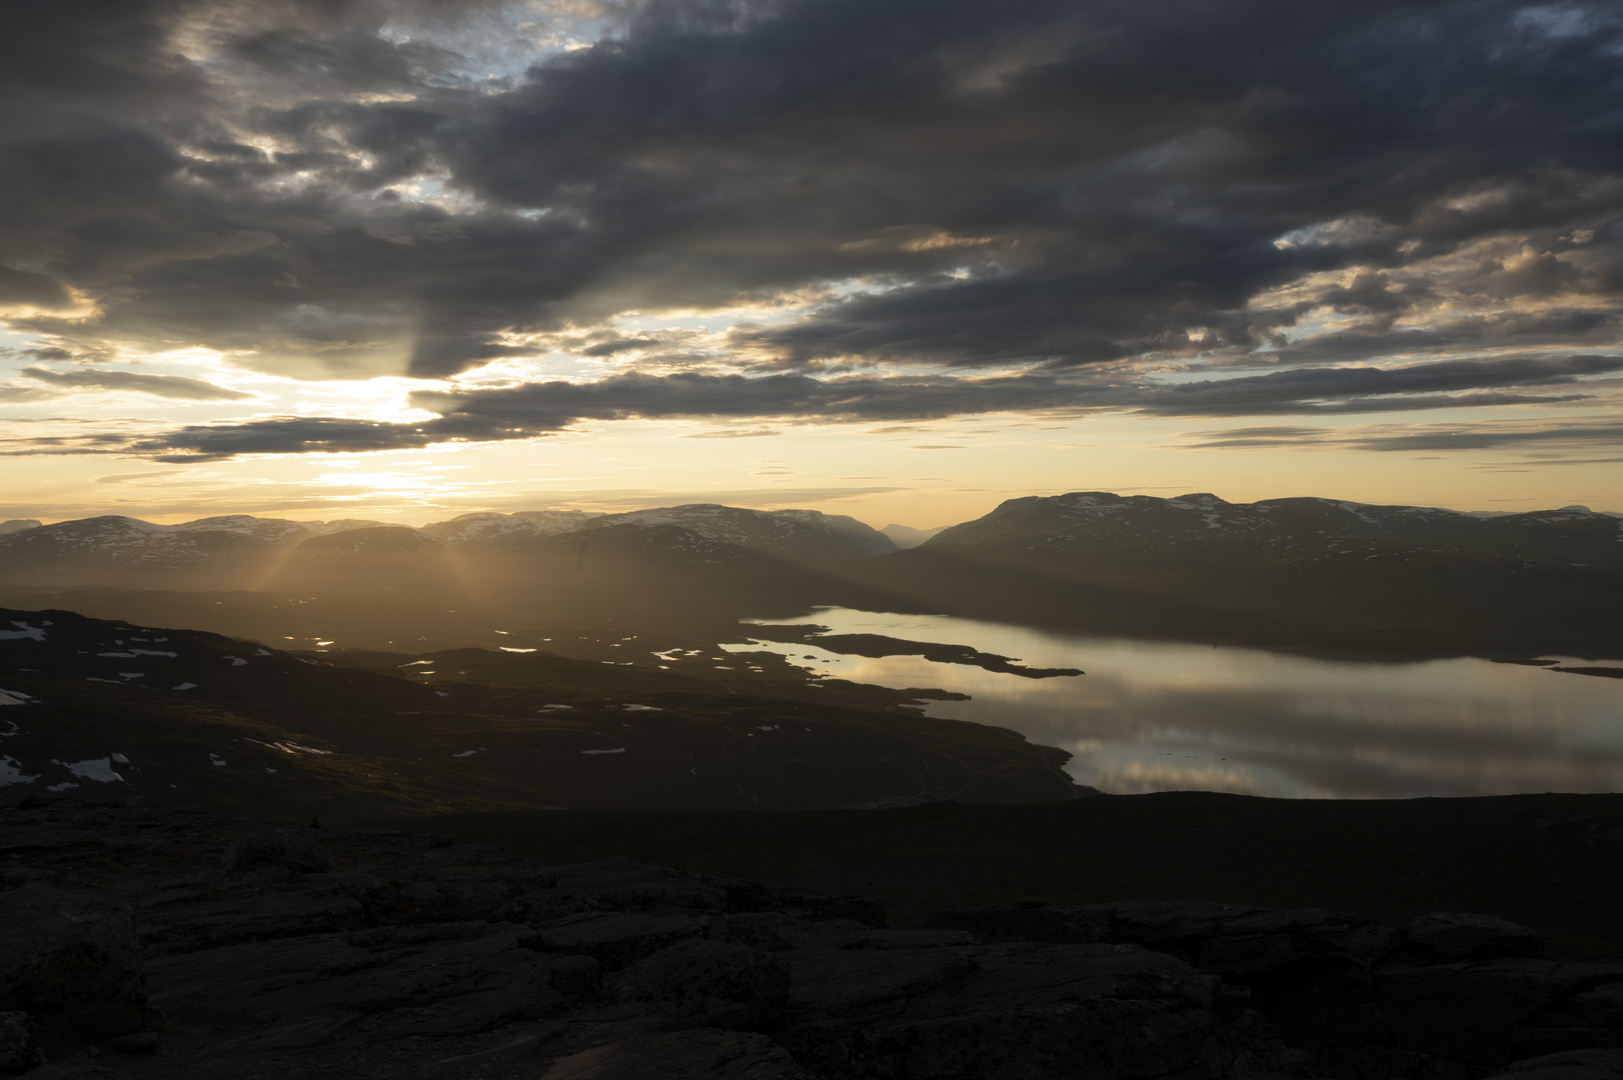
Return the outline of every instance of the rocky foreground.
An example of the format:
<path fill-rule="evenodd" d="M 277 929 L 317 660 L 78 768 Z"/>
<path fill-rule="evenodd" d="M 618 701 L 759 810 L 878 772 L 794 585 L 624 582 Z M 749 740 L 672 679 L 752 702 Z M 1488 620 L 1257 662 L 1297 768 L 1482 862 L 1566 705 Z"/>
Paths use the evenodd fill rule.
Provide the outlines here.
<path fill-rule="evenodd" d="M 27 803 L 0 811 L 0 1074 L 48 1080 L 136 1077 L 528 1077 L 540 1080 L 845 1080 L 1039 1080 L 1043 1078 L 1454 1078 L 1508 1076 L 1523 1080 L 1598 1080 L 1623 1075 L 1623 965 L 1548 960 L 1531 930 L 1490 917 L 1438 913 L 1403 929 L 1328 911 L 1137 901 L 1062 908 L 1028 904 L 936 912 L 922 928 L 890 929 L 877 903 L 689 874 L 622 858 L 548 867 L 492 845 L 400 833 L 269 824 L 212 809 Z"/>

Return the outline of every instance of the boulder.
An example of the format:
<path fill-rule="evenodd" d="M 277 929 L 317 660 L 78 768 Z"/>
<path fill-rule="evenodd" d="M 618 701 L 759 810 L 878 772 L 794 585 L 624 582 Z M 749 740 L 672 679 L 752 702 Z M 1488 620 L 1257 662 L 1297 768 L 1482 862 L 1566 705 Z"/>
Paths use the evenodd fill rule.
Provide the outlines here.
<path fill-rule="evenodd" d="M 237 836 L 228 846 L 221 860 L 221 869 L 228 875 L 236 876 L 263 869 L 273 868 L 308 874 L 322 873 L 328 869 L 328 860 L 316 843 L 307 836 L 268 829 L 255 829 Z"/>
<path fill-rule="evenodd" d="M 127 1074 L 100 1065 L 88 1057 L 78 1057 L 41 1066 L 19 1076 L 14 1080 L 132 1080 Z"/>
<path fill-rule="evenodd" d="M 37 882 L 0 894 L 0 981 L 0 1010 L 24 1009 L 37 1016 L 53 1016 L 97 1038 L 126 1034 L 140 1029 L 146 1000 L 141 953 L 129 909 L 119 903 L 90 895 L 68 892 Z"/>
<path fill-rule="evenodd" d="M 1169 956 L 1131 946 L 1015 944 L 913 950 L 813 950 L 794 958 L 790 1021 L 781 1040 L 802 1064 L 843 1080 L 1058 1080 L 1075 1076 L 1142 1077 L 1194 1075 L 1224 1026 L 1215 1009 L 1222 981 Z"/>
<path fill-rule="evenodd" d="M 1437 912 L 1417 917 L 1405 935 L 1407 943 L 1421 953 L 1450 960 L 1470 960 L 1542 956 L 1544 943 L 1536 933 L 1527 927 L 1499 918 L 1474 914 Z"/>
<path fill-rule="evenodd" d="M 813 921 L 782 911 L 768 911 L 753 913 L 741 913 L 707 919 L 705 925 L 705 935 L 709 938 L 734 944 L 747 945 L 764 951 L 773 952 L 831 944 L 873 930 L 867 923 L 844 919 Z"/>
<path fill-rule="evenodd" d="M 789 997 L 790 969 L 786 961 L 754 948 L 695 938 L 672 945 L 628 969 L 613 985 L 614 996 L 620 1001 L 641 1003 L 680 1026 L 743 1030 L 767 1030 L 781 1014 Z"/>
<path fill-rule="evenodd" d="M 1392 1037 L 1405 1049 L 1478 1067 L 1497 1067 L 1535 1056 L 1614 1043 L 1623 1037 L 1614 1009 L 1623 992 L 1623 966 L 1512 958 L 1486 962 L 1446 964 L 1384 971 L 1375 978 L 1380 1004 Z"/>
<path fill-rule="evenodd" d="M 365 928 L 370 908 L 365 896 L 349 888 L 324 883 L 315 887 L 242 894 L 229 899 L 192 904 L 165 913 L 142 931 L 144 942 L 160 952 L 211 947 L 232 943 Z"/>
<path fill-rule="evenodd" d="M 378 1029 L 408 1034 L 460 1034 L 488 1030 L 516 1020 L 534 1020 L 596 990 L 600 966 L 587 956 L 543 956 L 517 944 L 522 927 L 482 922 L 380 927 L 348 934 L 329 934 L 226 946 L 153 960 L 154 1003 L 167 1010 L 225 1016 L 262 1014 L 330 1018 L 352 1015 L 377 1018 Z M 304 1029 L 295 1025 L 276 1038 L 305 1038 Z"/>
<path fill-rule="evenodd" d="M 1096 923 L 1072 914 L 1078 909 L 1067 907 L 1054 907 L 1034 902 L 1018 902 L 930 913 L 924 920 L 925 927 L 967 932 L 983 944 L 1014 942 L 1045 942 L 1057 944 L 1087 944 L 1104 941 L 1105 930 Z"/>
<path fill-rule="evenodd" d="M 549 868 L 557 888 L 595 909 L 652 912 L 679 910 L 725 912 L 729 907 L 729 893 L 725 882 L 649 864 L 625 857 L 612 857 L 592 862 Z"/>
<path fill-rule="evenodd" d="M 45 1057 L 38 1044 L 37 1033 L 27 1013 L 20 1011 L 0 1012 L 0 1075 L 10 1075 L 27 1071 L 45 1063 Z"/>
<path fill-rule="evenodd" d="M 1362 918 L 1315 909 L 1265 909 L 1208 902 L 1121 902 L 1071 907 L 1018 903 L 933 913 L 926 925 L 965 930 L 984 943 L 1022 941 L 1130 944 L 1175 956 L 1228 981 L 1229 990 L 1283 1029 L 1293 1042 L 1314 1047 L 1360 1045 L 1382 1042 L 1386 1037 L 1371 977 L 1372 971 L 1396 951 L 1400 939 L 1397 929 Z"/>
<path fill-rule="evenodd" d="M 786 1051 L 764 1035 L 727 1031 L 697 1029 L 605 1045 L 556 1060 L 541 1080 L 807 1080 L 806 1074 Z"/>
<path fill-rule="evenodd" d="M 683 939 L 704 936 L 705 924 L 701 919 L 679 914 L 649 914 L 638 912 L 590 912 L 557 920 L 520 939 L 523 944 L 538 951 L 588 956 L 600 962 L 606 970 L 613 971 L 648 957 Z"/>
<path fill-rule="evenodd" d="M 1576 1050 L 1551 1054 L 1512 1063 L 1493 1075 L 1516 1080 L 1616 1080 L 1623 1075 L 1623 1048 Z"/>

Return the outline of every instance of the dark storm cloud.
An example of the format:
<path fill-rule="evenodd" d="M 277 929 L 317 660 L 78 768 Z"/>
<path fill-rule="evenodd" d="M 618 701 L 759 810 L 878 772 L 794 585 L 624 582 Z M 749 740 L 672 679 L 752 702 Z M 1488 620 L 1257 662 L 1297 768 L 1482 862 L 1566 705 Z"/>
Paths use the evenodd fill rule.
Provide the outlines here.
<path fill-rule="evenodd" d="M 767 415 L 810 420 L 934 419 L 970 412 L 1031 409 L 1078 399 L 1048 376 L 980 380 L 892 378 L 817 379 L 797 374 L 745 378 L 684 373 L 660 377 L 631 373 L 582 384 L 555 382 L 501 389 L 411 394 L 412 406 L 442 414 L 432 421 L 396 424 L 345 419 L 284 417 L 233 424 L 195 425 L 128 444 L 127 450 L 168 461 L 228 457 L 242 454 L 405 449 L 449 441 L 526 439 L 563 430 L 580 422 L 634 419 L 719 419 Z"/>
<path fill-rule="evenodd" d="M 48 275 L 23 271 L 0 265 L 0 309 L 16 306 L 61 310 L 73 307 L 75 302 L 67 289 L 58 281 Z"/>
<path fill-rule="evenodd" d="M 727 307 L 839 286 L 802 318 L 734 330 L 731 360 L 765 376 L 747 382 L 607 379 L 600 390 L 557 384 L 436 396 L 444 417 L 421 426 L 287 419 L 190 429 L 175 453 L 282 452 L 356 440 L 513 438 L 612 417 L 918 418 L 982 411 L 1123 407 L 1178 414 L 1365 410 L 1553 400 L 1503 389 L 1562 385 L 1600 368 L 1522 370 L 1461 357 L 1477 349 L 1603 350 L 1617 343 L 1623 279 L 1623 18 L 1602 0 L 1548 7 L 1498 0 L 1335 3 L 1066 0 L 653 0 L 604 7 L 608 37 L 513 72 L 491 58 L 536 9 L 500 3 L 393 3 L 382 0 L 68 0 L 20 7 L 0 38 L 0 302 L 40 309 L 29 324 L 81 349 L 107 341 L 214 346 L 242 364 L 297 377 L 444 376 L 529 350 L 522 335 L 597 329 L 585 355 L 611 359 L 655 339 L 602 326 L 620 312 Z M 1249 363 L 1259 348 L 1291 372 L 1181 385 L 1122 374 L 1116 361 L 1143 355 Z M 807 380 L 804 372 L 856 363 L 1027 370 L 1005 381 Z M 1345 366 L 1396 355 L 1436 358 L 1401 370 Z M 78 323 L 51 316 L 78 295 L 101 313 Z"/>
<path fill-rule="evenodd" d="M 231 458 L 239 455 L 320 452 L 358 452 L 417 448 L 450 439 L 452 434 L 428 424 L 398 424 L 350 419 L 311 417 L 276 417 L 235 424 L 185 426 L 160 438 L 135 440 L 127 449 L 167 462 Z M 493 433 L 485 435 L 490 438 L 501 438 Z"/>
<path fill-rule="evenodd" d="M 999 412 L 1074 412 L 1107 408 L 1189 416 L 1273 413 L 1365 413 L 1566 401 L 1585 396 L 1500 393 L 1495 387 L 1571 385 L 1581 376 L 1623 371 L 1623 359 L 1593 356 L 1409 365 L 1393 369 L 1343 369 L 1292 371 L 1188 384 L 1172 389 L 1140 382 L 1087 381 L 1047 374 L 976 378 L 851 376 L 818 378 L 792 372 L 765 376 L 625 373 L 586 383 L 556 381 L 498 388 L 412 393 L 412 407 L 440 414 L 437 419 L 410 423 L 287 417 L 231 424 L 197 425 L 134 442 L 128 449 L 163 460 L 228 457 L 241 454 L 407 449 L 448 441 L 512 440 L 551 434 L 588 421 L 647 420 L 724 420 L 763 417 L 792 421 L 916 421 Z M 736 437 L 763 431 L 706 433 L 700 437 Z"/>
<path fill-rule="evenodd" d="M 1504 387 L 1581 385 L 1579 377 L 1623 371 L 1623 357 L 1582 355 L 1562 358 L 1518 358 L 1447 361 L 1387 367 L 1293 369 L 1254 376 L 1192 382 L 1147 389 L 1116 399 L 1125 405 L 1130 401 L 1146 412 L 1173 415 L 1227 415 L 1277 412 L 1413 410 L 1473 404 L 1507 404 L 1569 399 L 1578 395 L 1549 396 L 1478 394 L 1457 398 L 1446 395 Z"/>

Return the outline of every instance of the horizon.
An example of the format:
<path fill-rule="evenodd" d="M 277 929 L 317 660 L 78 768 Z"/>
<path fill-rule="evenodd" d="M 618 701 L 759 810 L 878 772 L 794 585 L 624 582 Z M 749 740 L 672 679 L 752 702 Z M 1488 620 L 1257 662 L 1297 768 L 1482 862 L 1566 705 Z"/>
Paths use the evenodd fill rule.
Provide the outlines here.
<path fill-rule="evenodd" d="M 124 517 L 160 525 L 178 525 L 212 518 L 237 516 L 291 521 L 297 523 L 325 523 L 345 519 L 372 520 L 380 524 L 418 529 L 429 525 L 485 513 L 509 515 L 528 512 L 575 511 L 596 515 L 610 515 L 700 505 L 711 505 L 769 513 L 812 508 L 787 504 L 747 506 L 706 501 L 649 503 L 604 510 L 574 505 L 550 505 L 501 510 L 479 509 L 450 512 L 448 516 L 418 515 L 416 520 L 406 521 L 356 514 L 338 514 L 328 518 L 292 517 L 272 512 L 227 511 L 191 517 L 180 514 L 144 514 L 127 509 L 59 518 L 13 518 L 8 520 L 38 520 L 42 526 L 105 516 Z M 1467 509 L 1430 504 L 1389 503 L 1340 499 L 1323 495 L 1287 495 L 1248 500 L 1229 499 L 1215 496 L 1230 505 L 1243 505 L 1294 498 L 1312 498 L 1370 506 L 1408 507 L 1415 506 L 1472 515 L 1493 514 L 1500 515 L 1575 510 L 1622 518 L 1623 511 L 1578 504 L 1530 507 L 1516 510 L 1493 509 Z M 847 516 L 877 531 L 897 527 L 930 533 L 981 518 L 1010 499 L 1003 499 L 980 515 L 925 526 L 893 521 L 877 524 L 878 518 L 866 518 L 836 510 L 818 511 L 833 516 Z M 1068 494 L 1091 493 L 1130 497 L 1141 493 L 1093 488 L 1020 497 L 1053 498 Z M 1216 495 L 1212 492 L 1189 490 L 1173 496 L 1149 496 L 1156 498 L 1177 499 L 1196 495 Z M 1 525 L 9 519 L 0 518 Z"/>
<path fill-rule="evenodd" d="M 1363 502 L 1507 511 L 1572 505 L 1623 507 L 1623 85 L 1623 21 L 1610 4 L 1454 3 L 1332 7 L 1299 19 L 1263 0 L 1142 10 L 1109 2 L 917 5 L 823 0 L 713 5 L 664 0 L 351 0 L 335 5 L 77 0 L 20 11 L 0 49 L 0 149 L 0 455 L 16 459 L 0 484 L 0 518 L 69 519 L 108 512 L 184 520 L 227 512 L 421 518 L 553 504 L 604 511 L 686 502 L 800 507 L 923 528 L 974 518 L 1010 497 L 1083 489 L 1161 495 L 1210 490 L 1238 502 L 1304 492 Z"/>

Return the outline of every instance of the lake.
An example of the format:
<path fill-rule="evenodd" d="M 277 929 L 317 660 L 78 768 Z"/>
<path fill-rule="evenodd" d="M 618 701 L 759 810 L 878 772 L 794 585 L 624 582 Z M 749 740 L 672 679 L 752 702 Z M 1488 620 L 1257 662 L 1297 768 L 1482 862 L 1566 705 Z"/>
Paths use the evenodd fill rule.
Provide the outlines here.
<path fill-rule="evenodd" d="M 915 657 L 869 658 L 836 654 L 813 646 L 767 642 L 728 647 L 736 651 L 772 651 L 820 674 L 890 687 L 936 687 L 971 695 L 972 701 L 929 703 L 927 714 L 1002 726 L 1075 755 L 1066 768 L 1077 781 L 1114 794 L 1193 789 L 1296 798 L 1386 798 L 1623 790 L 1623 681 L 1471 659 L 1396 662 L 1308 657 L 1256 649 L 1080 635 L 957 618 L 824 609 L 809 617 L 779 623 L 827 625 L 833 633 L 871 633 L 912 640 L 968 645 L 1033 667 L 1081 667 L 1082 676 L 1033 679 Z"/>

